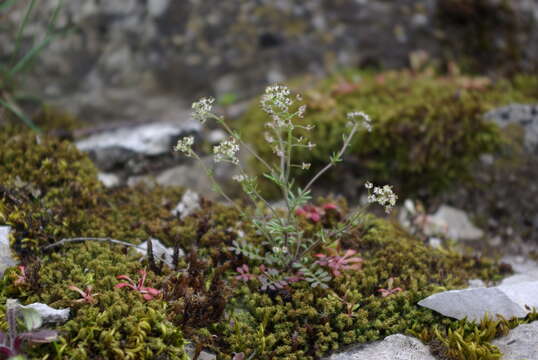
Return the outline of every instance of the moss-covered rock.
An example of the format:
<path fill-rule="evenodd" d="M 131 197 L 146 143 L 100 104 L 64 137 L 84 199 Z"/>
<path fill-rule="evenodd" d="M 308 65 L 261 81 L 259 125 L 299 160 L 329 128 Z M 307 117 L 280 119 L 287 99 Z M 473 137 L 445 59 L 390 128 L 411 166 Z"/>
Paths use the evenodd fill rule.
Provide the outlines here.
<path fill-rule="evenodd" d="M 330 155 L 341 148 L 341 134 L 345 132 L 347 120 L 346 113 L 352 111 L 363 111 L 370 115 L 374 123 L 373 133 L 361 132 L 352 143 L 343 166 L 357 178 L 366 175 L 377 182 L 398 184 L 400 194 L 410 195 L 435 193 L 468 178 L 470 166 L 483 154 L 495 150 L 502 142 L 497 128 L 483 119 L 482 115 L 492 107 L 512 102 L 527 102 L 536 94 L 535 78 L 521 76 L 512 81 L 500 81 L 493 83 L 489 79 L 460 76 L 437 76 L 427 71 L 419 74 L 409 71 L 370 73 L 351 71 L 328 79 L 312 86 L 302 79 L 297 81 L 298 92 L 304 93 L 308 110 L 300 123 L 316 125 L 313 131 L 303 133 L 317 145 L 312 151 L 297 151 L 297 162 L 312 162 L 314 171 L 327 163 Z M 271 149 L 261 136 L 267 116 L 256 103 L 239 122 L 237 128 L 242 130 L 245 140 L 254 142 L 256 149 L 263 155 L 270 155 Z M 341 174 L 341 167 L 332 174 Z M 338 177 L 334 176 L 327 179 L 334 181 Z"/>

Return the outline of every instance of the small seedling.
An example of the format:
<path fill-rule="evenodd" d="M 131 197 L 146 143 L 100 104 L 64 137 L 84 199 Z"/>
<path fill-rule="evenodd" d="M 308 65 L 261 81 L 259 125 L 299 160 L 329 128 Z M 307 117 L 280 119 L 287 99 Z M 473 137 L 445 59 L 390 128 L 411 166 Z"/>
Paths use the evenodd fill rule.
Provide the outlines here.
<path fill-rule="evenodd" d="M 126 280 L 129 282 L 123 282 L 116 285 L 115 284 L 115 288 L 122 289 L 120 288 L 127 287 L 133 290 L 137 291 L 142 294 L 144 299 L 148 301 L 153 299 L 161 294 L 161 291 L 151 287 L 144 286 L 145 281 L 148 273 L 144 270 L 139 270 L 140 278 L 137 283 L 130 278 L 126 275 L 120 275 L 116 278 L 122 280 Z"/>
<path fill-rule="evenodd" d="M 81 298 L 73 301 L 77 303 L 83 303 L 94 304 L 98 301 L 94 298 L 100 294 L 98 293 L 93 293 L 93 290 L 91 285 L 87 286 L 85 291 L 71 284 L 68 288 L 71 290 L 78 292 L 81 296 Z"/>

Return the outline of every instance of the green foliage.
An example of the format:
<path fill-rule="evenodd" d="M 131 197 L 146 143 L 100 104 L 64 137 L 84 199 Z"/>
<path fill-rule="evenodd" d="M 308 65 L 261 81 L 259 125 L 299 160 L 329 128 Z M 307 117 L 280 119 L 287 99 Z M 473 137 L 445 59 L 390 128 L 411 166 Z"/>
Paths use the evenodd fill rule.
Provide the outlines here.
<path fill-rule="evenodd" d="M 436 76 L 426 72 L 418 74 L 409 71 L 387 72 L 377 74 L 351 71 L 328 79 L 304 91 L 307 110 L 301 124 L 312 124 L 316 127 L 308 133 L 311 140 L 318 145 L 311 151 L 297 150 L 294 155 L 297 162 L 309 162 L 315 170 L 321 168 L 329 159 L 329 155 L 339 149 L 342 143 L 341 135 L 348 121 L 346 115 L 349 111 L 360 110 L 370 115 L 373 127 L 372 133 L 360 132 L 352 143 L 338 174 L 347 167 L 356 177 L 368 175 L 369 179 L 381 183 L 398 183 L 397 192 L 406 195 L 439 191 L 468 178 L 468 170 L 481 154 L 493 151 L 503 142 L 496 127 L 482 119 L 482 115 L 493 107 L 511 102 L 525 102 L 537 95 L 536 78 L 519 76 L 512 82 L 502 81 L 492 84 L 488 79 L 459 76 Z M 263 156 L 272 151 L 260 135 L 264 130 L 265 114 L 254 104 L 235 127 L 242 130 L 244 138 L 251 139 L 256 150 Z M 337 181 L 337 174 L 333 173 L 332 181 Z M 296 87 L 302 87 L 300 79 Z"/>
<path fill-rule="evenodd" d="M 21 50 L 23 47 L 23 34 L 30 20 L 33 11 L 37 2 L 36 0 L 30 0 L 27 5 L 23 18 L 19 25 L 17 32 L 14 39 L 15 47 L 12 54 L 7 54 L 8 59 L 7 63 L 0 63 L 0 112 L 5 110 L 16 118 L 25 123 L 28 127 L 37 132 L 41 131 L 40 129 L 25 112 L 21 106 L 21 101 L 29 96 L 18 92 L 17 87 L 21 85 L 22 75 L 29 67 L 46 47 L 51 43 L 58 34 L 55 28 L 56 22 L 64 0 L 59 0 L 51 15 L 46 31 L 43 38 L 39 40 L 33 39 L 33 44 L 21 54 Z M 9 12 L 11 7 L 17 4 L 13 1 L 8 1 L 3 3 L 0 9 L 0 17 L 2 17 L 2 12 Z"/>

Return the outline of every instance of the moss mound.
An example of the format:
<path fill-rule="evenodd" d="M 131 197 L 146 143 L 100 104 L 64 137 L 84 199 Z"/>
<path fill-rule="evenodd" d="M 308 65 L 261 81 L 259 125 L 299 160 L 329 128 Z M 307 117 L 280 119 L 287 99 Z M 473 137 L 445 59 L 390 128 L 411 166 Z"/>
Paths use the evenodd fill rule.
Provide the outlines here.
<path fill-rule="evenodd" d="M 0 283 L 0 305 L 12 296 L 26 303 L 40 301 L 55 307 L 72 307 L 72 317 L 67 323 L 57 326 L 62 338 L 57 343 L 37 346 L 29 350 L 30 358 L 88 359 L 184 359 L 184 333 L 197 344 L 215 351 L 220 359 L 232 359 L 234 353 L 242 353 L 254 359 L 315 359 L 353 343 L 372 341 L 397 332 L 413 333 L 432 343 L 437 341 L 436 331 L 441 334 L 470 324 L 448 319 L 416 305 L 417 301 L 435 292 L 464 286 L 468 279 L 478 277 L 490 282 L 501 278 L 503 268 L 489 260 L 460 255 L 452 251 L 431 249 L 393 224 L 371 216 L 365 219 L 364 225 L 345 238 L 341 247 L 356 249 L 364 260 L 363 268 L 332 280 L 328 289 L 311 289 L 304 280 L 277 290 L 261 291 L 258 281 L 240 282 L 234 269 L 247 261 L 227 248 L 240 237 L 252 242 L 263 241 L 234 209 L 221 204 L 203 202 L 201 210 L 182 221 L 169 215 L 182 193 L 179 189 L 143 188 L 108 191 L 99 184 L 92 164 L 70 144 L 7 127 L 0 135 L 2 146 L 0 168 L 0 221 L 13 227 L 13 247 L 27 268 L 26 282 L 16 284 L 19 269 L 11 268 Z M 180 245 L 191 254 L 178 261 L 177 271 L 162 267 L 152 261 L 143 260 L 126 247 L 101 243 L 69 244 L 43 252 L 43 247 L 63 238 L 76 236 L 114 237 L 134 244 L 153 236 L 170 246 Z M 117 289 L 117 275 L 128 275 L 137 282 L 140 269 L 148 269 L 146 285 L 161 290 L 163 294 L 148 302 L 137 292 L 127 288 Z M 90 284 L 97 295 L 94 303 L 78 302 L 79 294 L 69 288 L 72 284 L 84 290 Z M 384 298 L 378 289 L 389 288 L 391 283 L 403 290 Z M 468 343 L 487 346 L 488 338 L 469 338 Z M 452 344 L 437 343 L 440 350 L 448 354 Z M 4 308 L 0 306 L 0 327 L 5 329 Z M 312 231 L 313 225 L 304 220 L 305 231 Z M 249 263 L 253 269 L 259 264 Z"/>
<path fill-rule="evenodd" d="M 348 151 L 344 165 L 357 178 L 364 176 L 381 183 L 398 184 L 398 193 L 404 196 L 435 193 L 468 178 L 468 170 L 481 154 L 494 151 L 502 142 L 497 128 L 482 119 L 482 115 L 493 107 L 512 102 L 523 102 L 531 100 L 536 93 L 536 78 L 521 76 L 512 81 L 500 81 L 494 84 L 489 79 L 460 76 L 437 76 L 430 72 L 416 73 L 409 71 L 376 73 L 351 72 L 338 75 L 314 85 L 305 86 L 306 80 L 297 80 L 299 92 L 305 94 L 305 103 L 309 106 L 301 123 L 316 125 L 313 131 L 303 133 L 317 145 L 312 151 L 297 151 L 297 162 L 310 162 L 315 170 L 327 163 L 330 155 L 341 148 L 341 135 L 345 130 L 347 121 L 346 114 L 351 111 L 363 111 L 370 115 L 375 125 L 372 133 L 363 132 L 357 135 Z M 271 149 L 261 136 L 267 117 L 256 102 L 237 125 L 247 141 L 253 141 L 256 148 L 262 155 L 270 155 Z M 326 183 L 337 181 L 336 173 L 341 174 L 341 166 Z"/>

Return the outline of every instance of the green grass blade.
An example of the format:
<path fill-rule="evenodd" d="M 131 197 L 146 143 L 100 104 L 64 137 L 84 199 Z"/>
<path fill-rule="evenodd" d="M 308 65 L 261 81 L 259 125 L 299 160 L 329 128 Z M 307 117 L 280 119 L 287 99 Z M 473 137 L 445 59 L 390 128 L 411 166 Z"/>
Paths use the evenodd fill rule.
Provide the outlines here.
<path fill-rule="evenodd" d="M 63 0 L 60 0 L 53 13 L 50 20 L 44 40 L 40 43 L 32 48 L 18 63 L 14 65 L 10 72 L 11 77 L 16 74 L 25 68 L 34 58 L 38 56 L 41 51 L 47 46 L 48 46 L 55 36 L 53 28 L 58 18 L 59 12 L 63 5 Z"/>
<path fill-rule="evenodd" d="M 18 110 L 9 103 L 1 99 L 0 100 L 0 105 L 4 106 L 7 109 L 11 112 L 21 120 L 29 127 L 33 130 L 38 133 L 41 133 L 41 129 L 29 118 L 23 113 Z"/>
<path fill-rule="evenodd" d="M 49 23 L 47 33 L 50 34 L 54 30 L 53 28 L 55 25 L 57 21 L 59 14 L 60 11 L 63 6 L 63 0 L 59 0 L 57 5 L 51 17 L 51 19 Z"/>
<path fill-rule="evenodd" d="M 39 55 L 39 54 L 52 40 L 54 36 L 49 35 L 39 44 L 33 47 L 10 71 L 10 75 L 13 76 L 25 68 L 35 57 Z"/>
<path fill-rule="evenodd" d="M 32 0 L 27 8 L 26 12 L 17 32 L 16 38 L 15 41 L 16 43 L 14 52 L 12 58 L 12 63 L 14 62 L 17 55 L 20 49 L 22 38 L 22 34 L 27 25 L 30 15 L 33 10 L 35 6 L 36 0 Z"/>

